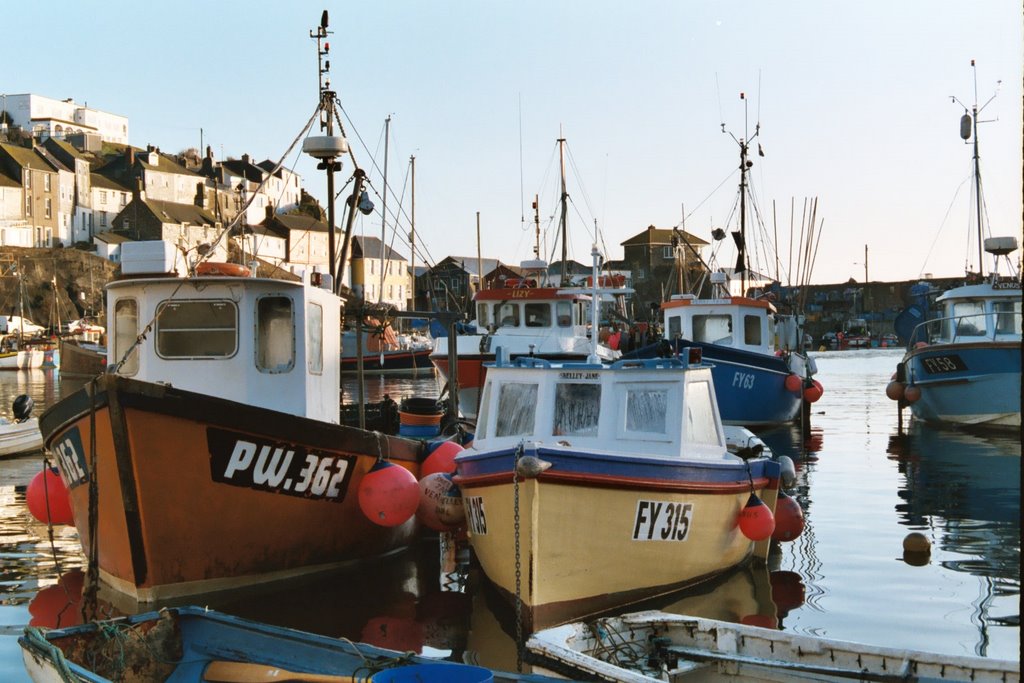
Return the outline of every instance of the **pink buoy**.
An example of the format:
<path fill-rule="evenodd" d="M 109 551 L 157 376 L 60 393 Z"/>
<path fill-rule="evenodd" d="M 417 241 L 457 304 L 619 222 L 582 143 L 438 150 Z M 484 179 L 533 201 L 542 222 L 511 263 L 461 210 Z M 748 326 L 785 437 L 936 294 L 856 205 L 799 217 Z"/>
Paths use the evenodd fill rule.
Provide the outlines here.
<path fill-rule="evenodd" d="M 913 385 L 908 385 L 904 391 L 904 399 L 908 403 L 914 403 L 920 399 L 922 392 L 919 386 Z"/>
<path fill-rule="evenodd" d="M 794 393 L 800 392 L 802 385 L 802 380 L 797 374 L 788 374 L 784 381 L 784 385 L 787 390 Z"/>
<path fill-rule="evenodd" d="M 888 383 L 885 391 L 888 398 L 895 401 L 898 401 L 904 398 L 905 386 L 903 383 L 893 380 Z"/>
<path fill-rule="evenodd" d="M 428 456 L 424 461 L 421 468 L 421 478 L 439 472 L 448 473 L 450 474 L 455 472 L 455 457 L 464 450 L 463 447 L 453 441 L 441 441 L 430 451 Z"/>
<path fill-rule="evenodd" d="M 453 481 L 450 474 L 442 472 L 436 472 L 422 478 L 419 483 L 420 497 L 419 503 L 416 513 L 417 519 L 426 526 L 436 531 L 450 531 L 459 526 L 465 518 L 461 492 Z"/>
<path fill-rule="evenodd" d="M 768 538 L 772 533 L 775 527 L 774 517 L 770 509 L 756 494 L 751 493 L 745 506 L 740 512 L 738 521 L 741 532 L 749 539 L 753 541 L 760 541 Z"/>
<path fill-rule="evenodd" d="M 400 525 L 410 519 L 416 511 L 419 504 L 419 485 L 414 475 L 404 468 L 388 462 L 381 461 L 376 463 L 361 480 L 358 489 L 358 502 L 363 513 L 371 521 L 381 526 L 392 527 Z"/>
<path fill-rule="evenodd" d="M 68 525 L 73 524 L 73 516 L 68 491 L 55 467 L 49 467 L 35 475 L 26 490 L 26 502 L 29 510 L 35 519 L 43 523 L 58 525 Z"/>
<path fill-rule="evenodd" d="M 775 509 L 775 527 L 771 535 L 772 539 L 778 541 L 791 541 L 799 537 L 804 528 L 805 522 L 802 510 L 798 502 L 792 497 L 780 490 Z"/>

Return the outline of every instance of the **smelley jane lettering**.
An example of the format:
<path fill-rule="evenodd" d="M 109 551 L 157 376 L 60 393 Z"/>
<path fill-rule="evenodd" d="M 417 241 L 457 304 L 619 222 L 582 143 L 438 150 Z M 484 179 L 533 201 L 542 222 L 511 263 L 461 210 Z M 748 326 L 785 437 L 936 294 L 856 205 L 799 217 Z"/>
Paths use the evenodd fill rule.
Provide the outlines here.
<path fill-rule="evenodd" d="M 298 445 L 265 441 L 249 435 L 209 427 L 207 433 L 212 481 L 280 494 L 323 499 L 337 502 L 344 499 L 351 479 L 353 457 L 307 451 Z"/>
<path fill-rule="evenodd" d="M 597 372 L 588 372 L 576 371 L 574 372 L 568 371 L 558 373 L 560 379 L 581 380 L 595 380 L 600 378 Z"/>

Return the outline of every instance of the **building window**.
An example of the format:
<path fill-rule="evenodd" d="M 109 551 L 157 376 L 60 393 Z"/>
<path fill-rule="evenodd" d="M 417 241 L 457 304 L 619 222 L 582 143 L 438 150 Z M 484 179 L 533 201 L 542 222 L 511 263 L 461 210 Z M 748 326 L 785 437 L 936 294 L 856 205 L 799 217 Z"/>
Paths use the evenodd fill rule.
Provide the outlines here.
<path fill-rule="evenodd" d="M 30 195 L 26 195 L 25 200 L 25 212 L 27 217 L 32 217 L 32 198 Z"/>
<path fill-rule="evenodd" d="M 31 170 L 26 168 L 23 172 L 24 178 L 24 186 L 26 190 L 31 190 L 32 186 L 31 179 Z"/>
<path fill-rule="evenodd" d="M 47 197 L 44 200 L 44 214 L 46 218 L 52 218 L 52 202 L 51 198 Z"/>
<path fill-rule="evenodd" d="M 661 250 L 662 258 L 666 260 L 670 260 L 674 258 L 674 249 L 670 246 L 663 246 Z"/>
<path fill-rule="evenodd" d="M 44 182 L 44 192 L 51 192 L 51 178 L 50 174 L 44 174 L 43 178 Z"/>
<path fill-rule="evenodd" d="M 99 194 L 99 203 L 104 206 L 107 202 L 107 192 L 105 191 L 100 191 Z"/>

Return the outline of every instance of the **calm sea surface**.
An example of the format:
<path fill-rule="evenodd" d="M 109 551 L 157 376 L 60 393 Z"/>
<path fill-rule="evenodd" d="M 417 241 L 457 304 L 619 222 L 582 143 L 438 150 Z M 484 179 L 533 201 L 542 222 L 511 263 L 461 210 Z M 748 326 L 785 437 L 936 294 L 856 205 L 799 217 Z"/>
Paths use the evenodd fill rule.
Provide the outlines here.
<path fill-rule="evenodd" d="M 769 557 L 769 567 L 741 570 L 711 585 L 643 606 L 749 623 L 775 623 L 786 631 L 898 647 L 1019 660 L 1020 550 L 1020 434 L 982 435 L 912 426 L 899 436 L 895 406 L 883 393 L 901 353 L 893 350 L 861 350 L 816 355 L 825 395 L 813 408 L 811 437 L 803 441 L 796 429 L 778 429 L 760 435 L 776 452 L 789 455 L 798 463 L 798 484 L 793 492 L 806 514 L 806 530 L 797 541 L 780 545 Z M 470 571 L 464 592 L 442 592 L 437 543 L 424 542 L 406 553 L 358 571 L 241 594 L 193 598 L 191 602 L 265 622 L 507 669 L 516 666 L 515 628 L 476 572 Z M 40 455 L 0 461 L 0 681 L 27 681 L 16 640 L 27 624 L 48 625 L 73 617 L 66 595 L 75 596 L 84 563 L 74 528 L 55 528 L 52 541 L 45 526 L 33 521 L 25 505 L 24 488 L 43 465 Z M 0 374 L 0 406 L 6 415 L 16 394 L 29 393 L 40 411 L 81 383 L 61 380 L 55 370 Z M 366 400 L 408 395 L 437 396 L 441 388 L 432 374 L 415 378 L 366 380 Z M 902 539 L 913 530 L 930 538 L 933 550 L 927 560 L 904 558 Z M 100 608 L 110 615 L 146 611 L 154 606 L 125 604 L 101 593 Z M 354 383 L 345 382 L 346 402 L 356 395 Z"/>

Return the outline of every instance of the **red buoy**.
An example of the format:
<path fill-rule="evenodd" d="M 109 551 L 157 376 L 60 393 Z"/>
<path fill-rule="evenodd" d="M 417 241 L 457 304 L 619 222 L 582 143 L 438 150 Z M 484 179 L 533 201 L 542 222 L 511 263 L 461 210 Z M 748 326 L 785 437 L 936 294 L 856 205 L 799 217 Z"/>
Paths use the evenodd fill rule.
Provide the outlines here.
<path fill-rule="evenodd" d="M 49 467 L 35 475 L 26 490 L 26 502 L 29 510 L 35 519 L 44 523 L 58 525 L 68 525 L 73 524 L 73 516 L 68 492 L 56 468 Z"/>
<path fill-rule="evenodd" d="M 28 608 L 31 618 L 28 625 L 49 628 L 59 628 L 83 624 L 81 605 L 85 575 L 81 569 L 74 569 L 60 576 L 57 583 L 41 589 L 30 601 Z"/>
<path fill-rule="evenodd" d="M 800 392 L 802 385 L 802 379 L 796 374 L 788 374 L 784 381 L 784 385 L 787 390 L 794 393 Z"/>
<path fill-rule="evenodd" d="M 390 527 L 401 525 L 414 515 L 419 504 L 420 492 L 419 485 L 414 475 L 404 468 L 388 462 L 381 461 L 375 464 L 360 482 L 358 489 L 358 502 L 363 513 L 371 521 L 381 526 Z"/>
<path fill-rule="evenodd" d="M 741 532 L 749 539 L 753 541 L 760 541 L 770 537 L 775 527 L 774 515 L 766 505 L 756 494 L 751 493 L 745 506 L 740 512 L 738 521 Z"/>
<path fill-rule="evenodd" d="M 782 570 L 770 572 L 769 579 L 771 587 L 771 597 L 776 606 L 779 618 L 787 616 L 790 611 L 803 605 L 805 600 L 805 589 L 801 575 L 795 572 Z"/>
<path fill-rule="evenodd" d="M 464 450 L 462 446 L 453 441 L 441 441 L 436 443 L 423 463 L 421 469 L 421 478 L 437 472 L 449 473 L 450 474 L 455 472 L 455 457 Z"/>
<path fill-rule="evenodd" d="M 772 539 L 778 541 L 791 541 L 795 539 L 802 533 L 805 524 L 803 512 L 798 502 L 793 498 L 780 489 L 775 509 L 775 528 L 771 535 Z"/>
<path fill-rule="evenodd" d="M 904 391 L 904 399 L 909 403 L 913 403 L 917 401 L 921 398 L 922 391 L 917 385 L 908 385 Z"/>
<path fill-rule="evenodd" d="M 823 394 L 823 386 L 818 380 L 812 380 L 810 386 L 805 387 L 803 393 L 804 399 L 811 403 L 813 403 L 820 399 Z"/>
<path fill-rule="evenodd" d="M 888 383 L 885 391 L 888 398 L 895 401 L 898 401 L 904 398 L 905 386 L 903 383 L 893 380 Z"/>
<path fill-rule="evenodd" d="M 450 474 L 442 472 L 435 472 L 424 477 L 419 481 L 420 499 L 416 514 L 418 520 L 429 528 L 438 531 L 450 531 L 459 526 L 465 518 L 461 492 L 453 481 Z"/>

